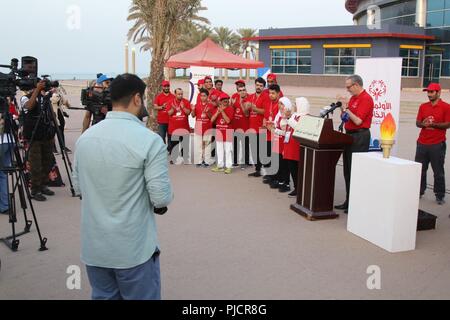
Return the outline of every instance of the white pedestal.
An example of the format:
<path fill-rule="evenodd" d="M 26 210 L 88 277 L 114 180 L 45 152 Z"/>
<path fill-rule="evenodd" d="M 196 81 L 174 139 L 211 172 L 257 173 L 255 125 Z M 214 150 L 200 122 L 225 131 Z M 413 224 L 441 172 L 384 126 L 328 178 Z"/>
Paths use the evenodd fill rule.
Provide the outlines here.
<path fill-rule="evenodd" d="M 383 159 L 382 153 L 360 153 L 353 155 L 350 200 L 348 223 L 348 231 L 392 253 L 415 250 L 419 207 L 421 172 L 421 164 L 397 158 Z"/>

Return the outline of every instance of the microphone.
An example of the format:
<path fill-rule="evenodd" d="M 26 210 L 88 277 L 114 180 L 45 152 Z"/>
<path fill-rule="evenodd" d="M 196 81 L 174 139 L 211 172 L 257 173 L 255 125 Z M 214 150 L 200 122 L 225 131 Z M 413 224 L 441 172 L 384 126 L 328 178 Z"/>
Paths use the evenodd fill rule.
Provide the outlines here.
<path fill-rule="evenodd" d="M 335 113 L 334 112 L 335 110 L 342 107 L 342 103 L 340 102 L 339 102 L 331 104 L 329 107 L 327 107 L 320 112 L 320 116 L 321 118 L 325 118 L 329 116 L 329 114 Z"/>

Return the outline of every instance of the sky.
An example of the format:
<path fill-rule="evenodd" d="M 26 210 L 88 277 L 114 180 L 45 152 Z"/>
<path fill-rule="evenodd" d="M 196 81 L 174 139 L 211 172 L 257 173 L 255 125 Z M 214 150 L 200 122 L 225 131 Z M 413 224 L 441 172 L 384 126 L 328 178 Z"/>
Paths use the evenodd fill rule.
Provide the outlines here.
<path fill-rule="evenodd" d="M 120 73 L 124 71 L 124 47 L 127 40 L 127 33 L 131 23 L 126 21 L 131 0 L 41 0 L 37 1 L 27 0 L 2 1 L 1 10 L 0 29 L 2 33 L 0 40 L 0 64 L 9 64 L 11 59 L 29 55 L 37 57 L 39 61 L 39 74 L 75 74 Z M 203 0 L 203 5 L 209 8 L 202 14 L 210 20 L 212 27 L 225 26 L 234 29 L 248 27 L 257 29 L 295 27 L 346 25 L 352 25 L 352 15 L 345 10 L 344 0 L 322 0 L 318 1 L 300 0 Z M 150 54 L 141 52 L 137 46 L 137 74 L 149 74 Z M 130 48 L 136 46 L 130 42 Z M 7 69 L 0 69 L 1 73 Z"/>

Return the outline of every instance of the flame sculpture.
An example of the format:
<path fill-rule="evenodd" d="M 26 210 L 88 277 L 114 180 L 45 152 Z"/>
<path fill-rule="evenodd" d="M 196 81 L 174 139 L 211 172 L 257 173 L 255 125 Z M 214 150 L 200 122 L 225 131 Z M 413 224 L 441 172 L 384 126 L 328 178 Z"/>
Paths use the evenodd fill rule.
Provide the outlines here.
<path fill-rule="evenodd" d="M 394 139 L 396 134 L 397 128 L 395 121 L 392 115 L 393 114 L 388 114 L 381 125 L 381 146 L 383 150 L 383 155 L 385 159 L 389 159 L 391 154 L 391 151 L 395 143 Z"/>

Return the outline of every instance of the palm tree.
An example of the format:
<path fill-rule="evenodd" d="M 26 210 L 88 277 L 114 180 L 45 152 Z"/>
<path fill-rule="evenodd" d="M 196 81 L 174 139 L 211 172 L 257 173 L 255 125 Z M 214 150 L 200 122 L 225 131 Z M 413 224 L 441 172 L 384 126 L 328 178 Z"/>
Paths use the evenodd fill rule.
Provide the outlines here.
<path fill-rule="evenodd" d="M 160 85 L 164 77 L 164 67 L 169 57 L 176 47 L 181 35 L 181 29 L 184 23 L 179 23 L 182 21 L 194 23 L 206 21 L 208 20 L 200 17 L 196 14 L 200 11 L 207 9 L 201 5 L 201 0 L 133 0 L 129 12 L 128 21 L 134 21 L 134 25 L 129 31 L 128 38 L 137 44 L 141 44 L 141 50 L 147 51 L 151 51 L 152 58 L 150 66 L 150 75 L 147 81 L 148 88 L 147 93 L 147 100 L 152 102 L 160 89 Z M 147 125 L 150 129 L 157 130 L 157 125 L 153 108 L 153 104 L 149 102 L 150 116 Z"/>
<path fill-rule="evenodd" d="M 223 48 L 235 54 L 239 53 L 240 40 L 239 36 L 232 30 L 226 27 L 217 27 L 215 28 L 214 29 L 214 33 L 212 39 Z M 222 78 L 223 71 L 224 70 L 220 69 L 220 77 Z M 229 71 L 226 71 L 226 78 L 227 76 L 227 72 Z"/>
<path fill-rule="evenodd" d="M 251 38 L 257 36 L 257 30 L 250 28 L 242 28 L 237 30 L 238 33 L 241 38 L 241 41 L 240 54 L 247 58 L 247 48 L 250 48 L 250 52 L 256 60 L 257 55 L 256 52 L 257 48 L 256 47 L 252 42 L 248 40 L 243 40 L 246 39 Z M 243 74 L 242 70 L 240 70 L 240 77 L 242 78 Z M 249 75 L 250 70 L 247 70 L 247 79 Z"/>

